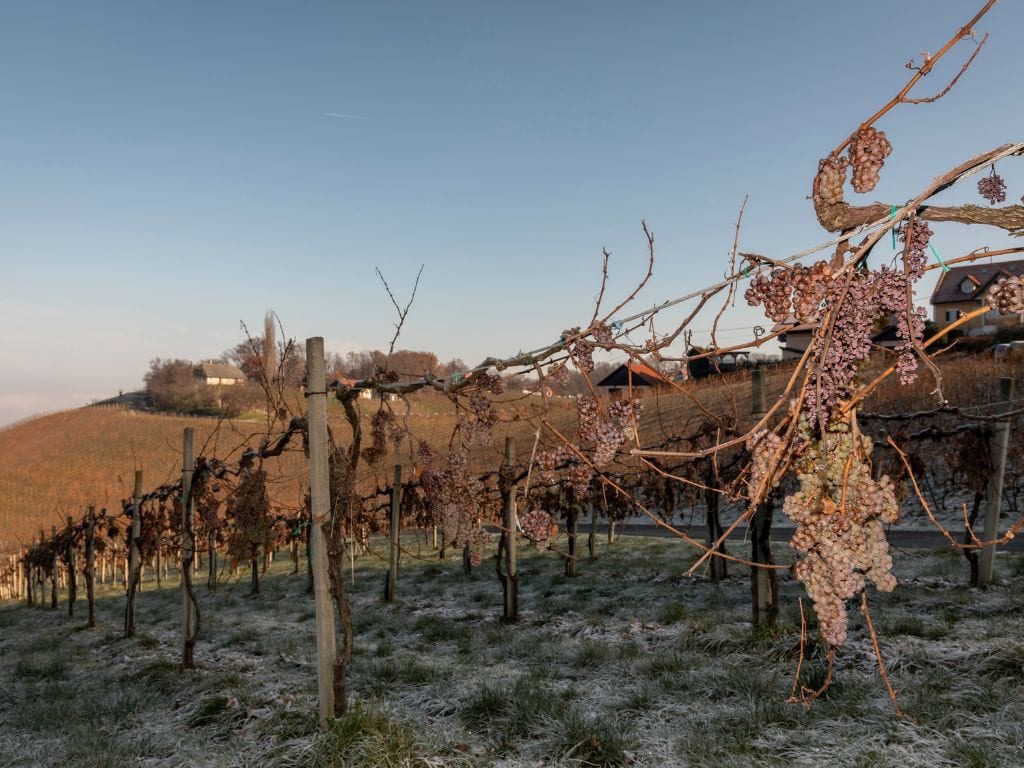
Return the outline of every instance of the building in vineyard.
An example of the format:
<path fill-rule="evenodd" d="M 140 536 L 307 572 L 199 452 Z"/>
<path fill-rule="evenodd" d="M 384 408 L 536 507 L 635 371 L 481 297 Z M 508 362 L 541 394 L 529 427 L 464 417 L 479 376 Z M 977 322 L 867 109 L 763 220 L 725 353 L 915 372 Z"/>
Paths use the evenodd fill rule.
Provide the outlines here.
<path fill-rule="evenodd" d="M 632 391 L 633 397 L 642 397 L 645 393 L 657 388 L 672 386 L 671 377 L 664 375 L 653 368 L 641 362 L 626 362 L 619 366 L 594 386 L 602 390 L 612 398 L 625 397 Z"/>
<path fill-rule="evenodd" d="M 217 362 L 207 361 L 196 366 L 195 371 L 196 378 L 206 385 L 234 385 L 243 383 L 248 379 L 243 371 L 235 365 Z"/>

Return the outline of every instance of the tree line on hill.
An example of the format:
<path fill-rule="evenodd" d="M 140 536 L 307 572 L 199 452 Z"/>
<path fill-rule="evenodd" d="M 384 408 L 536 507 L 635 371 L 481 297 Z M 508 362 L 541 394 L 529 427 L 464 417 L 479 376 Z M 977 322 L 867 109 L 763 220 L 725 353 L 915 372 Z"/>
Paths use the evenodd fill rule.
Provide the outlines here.
<path fill-rule="evenodd" d="M 154 358 L 144 378 L 146 392 L 153 408 L 164 411 L 233 417 L 262 407 L 265 401 L 264 388 L 269 383 L 279 384 L 288 389 L 299 389 L 304 383 L 306 363 L 304 349 L 291 338 L 276 344 L 272 332 L 268 334 L 250 337 L 228 349 L 215 362 L 236 366 L 244 375 L 245 381 L 232 386 L 207 384 L 198 374 L 199 366 L 192 361 L 178 358 Z M 434 352 L 401 349 L 388 353 L 378 349 L 353 351 L 343 354 L 328 352 L 325 359 L 328 381 L 367 379 L 384 369 L 397 376 L 399 381 L 420 379 L 425 373 L 442 378 L 472 368 L 458 357 L 442 362 Z M 555 394 L 581 394 L 590 390 L 587 380 L 579 371 L 571 370 L 566 381 L 551 385 Z M 615 368 L 614 364 L 597 362 L 589 378 L 596 383 Z M 521 381 L 524 390 L 536 386 L 536 377 L 524 376 Z"/>

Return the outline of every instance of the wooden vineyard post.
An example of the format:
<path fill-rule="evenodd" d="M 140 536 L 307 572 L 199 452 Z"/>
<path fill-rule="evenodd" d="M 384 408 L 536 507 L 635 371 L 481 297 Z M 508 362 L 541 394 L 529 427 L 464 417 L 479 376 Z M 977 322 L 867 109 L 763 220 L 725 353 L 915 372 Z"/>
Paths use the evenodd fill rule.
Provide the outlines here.
<path fill-rule="evenodd" d="M 52 526 L 51 531 L 51 545 L 52 553 L 50 573 L 51 583 L 51 609 L 56 609 L 58 605 L 58 553 L 56 545 L 57 531 L 56 526 Z"/>
<path fill-rule="evenodd" d="M 136 596 L 139 584 L 141 562 L 139 552 L 139 542 L 141 535 L 141 504 L 143 477 L 143 470 L 136 470 L 134 477 L 134 487 L 131 508 L 131 519 L 128 536 L 128 562 L 127 595 L 124 624 L 124 637 L 131 637 L 135 634 L 136 620 Z"/>
<path fill-rule="evenodd" d="M 398 566 L 400 543 L 400 513 L 401 491 L 401 478 L 402 468 L 400 464 L 394 464 L 394 478 L 391 492 L 389 569 L 384 598 L 385 602 L 391 603 L 396 599 L 397 589 Z"/>
<path fill-rule="evenodd" d="M 777 577 L 774 569 L 751 566 L 752 621 L 755 626 L 759 624 L 774 626 L 777 618 L 779 605 Z M 774 563 L 770 541 L 773 512 L 771 497 L 771 488 L 766 490 L 766 499 L 757 506 L 751 521 L 751 543 L 752 547 L 751 562 L 761 565 L 770 565 Z M 767 411 L 767 403 L 764 370 L 759 368 L 751 370 L 752 416 L 755 422 L 761 419 Z"/>
<path fill-rule="evenodd" d="M 68 516 L 67 521 L 67 540 L 65 554 L 65 558 L 67 570 L 68 600 L 68 614 L 69 618 L 74 618 L 74 606 L 77 599 L 77 579 L 75 558 L 73 529 L 74 525 L 72 516 Z"/>
<path fill-rule="evenodd" d="M 186 669 L 194 669 L 194 648 L 198 633 L 198 612 L 192 584 L 192 568 L 195 546 L 193 526 L 193 510 L 192 487 L 195 470 L 194 435 L 192 427 L 185 427 L 183 433 L 183 453 L 181 502 L 182 524 L 181 588 L 182 608 L 182 666 Z"/>
<path fill-rule="evenodd" d="M 310 473 L 311 523 L 310 527 L 316 632 L 317 662 L 317 682 L 320 726 L 325 729 L 335 714 L 334 689 L 334 664 L 336 653 L 334 608 L 329 584 L 327 543 L 324 539 L 324 527 L 331 523 L 325 363 L 322 337 L 307 338 L 307 415 Z"/>
<path fill-rule="evenodd" d="M 26 587 L 26 604 L 29 606 L 34 606 L 35 602 L 32 568 L 27 556 L 24 562 L 24 568 Z"/>
<path fill-rule="evenodd" d="M 95 507 L 89 506 L 86 528 L 85 556 L 86 560 L 85 573 L 86 592 L 88 607 L 88 615 L 87 626 L 91 628 L 95 627 Z"/>
<path fill-rule="evenodd" d="M 502 469 L 500 477 L 503 512 L 503 529 L 499 539 L 499 548 L 496 560 L 497 575 L 503 591 L 503 620 L 511 622 L 518 620 L 518 589 L 516 537 L 517 517 L 516 511 L 515 486 L 513 479 L 513 439 L 506 436 Z"/>
<path fill-rule="evenodd" d="M 208 570 L 207 587 L 208 591 L 215 591 L 217 584 L 217 569 L 216 532 L 212 530 L 208 533 L 207 541 L 208 561 Z"/>
<path fill-rule="evenodd" d="M 596 559 L 596 508 L 592 501 L 587 501 L 587 509 L 590 519 L 590 524 L 587 542 L 588 550 L 588 557 L 591 561 Z"/>
<path fill-rule="evenodd" d="M 580 505 L 574 501 L 569 506 L 566 511 L 567 546 L 568 550 L 568 555 L 565 559 L 565 567 L 564 572 L 566 577 L 573 577 L 577 575 L 578 523 L 580 512 Z"/>
<path fill-rule="evenodd" d="M 988 486 L 982 537 L 982 541 L 992 541 L 998 537 L 998 527 L 1002 504 L 1002 495 L 1010 431 L 1010 417 L 1003 417 L 994 422 L 991 443 L 991 452 L 993 467 Z M 994 583 L 994 570 L 996 547 L 995 544 L 982 548 L 979 554 L 979 574 L 978 585 L 984 587 Z M 1014 379 L 1005 377 L 1000 379 L 1000 398 L 996 408 L 997 416 L 1010 412 L 1015 386 Z"/>

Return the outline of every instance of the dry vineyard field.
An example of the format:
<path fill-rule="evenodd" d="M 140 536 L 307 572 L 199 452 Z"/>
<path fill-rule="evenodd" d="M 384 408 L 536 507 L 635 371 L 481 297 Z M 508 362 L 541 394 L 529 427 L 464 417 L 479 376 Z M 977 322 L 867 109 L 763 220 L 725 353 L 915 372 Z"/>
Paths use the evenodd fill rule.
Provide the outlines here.
<path fill-rule="evenodd" d="M 953 551 L 905 551 L 896 558 L 897 591 L 872 596 L 873 620 L 905 718 L 896 717 L 880 678 L 863 619 L 852 610 L 850 639 L 838 653 L 833 686 L 810 707 L 788 702 L 800 646 L 800 585 L 790 577 L 782 578 L 782 609 L 777 629 L 751 628 L 749 582 L 745 568 L 721 583 L 682 576 L 696 552 L 675 541 L 623 536 L 610 546 L 601 537 L 595 560 L 582 560 L 577 578 L 565 578 L 559 555 L 528 550 L 521 561 L 521 618 L 515 625 L 501 622 L 501 594 L 489 560 L 467 577 L 455 557 L 441 562 L 425 543 L 406 540 L 397 603 L 382 603 L 385 541 L 356 560 L 352 596 L 357 635 L 350 673 L 351 711 L 318 734 L 312 601 L 289 562 L 276 562 L 257 597 L 250 597 L 245 578 L 199 594 L 203 622 L 194 670 L 180 671 L 179 591 L 147 582 L 139 598 L 139 631 L 133 639 L 122 639 L 123 589 L 103 586 L 94 630 L 61 611 L 4 604 L 0 617 L 0 766 L 104 766 L 313 766 L 355 768 L 374 766 L 582 766 L 872 766 L 1020 766 L 1024 761 L 1024 564 L 1021 554 L 999 555 L 1000 584 L 984 591 L 964 587 L 964 559 Z M 817 688 L 825 672 L 821 650 L 810 637 L 800 682 Z M 780 544 L 775 556 L 788 563 L 790 549 Z"/>

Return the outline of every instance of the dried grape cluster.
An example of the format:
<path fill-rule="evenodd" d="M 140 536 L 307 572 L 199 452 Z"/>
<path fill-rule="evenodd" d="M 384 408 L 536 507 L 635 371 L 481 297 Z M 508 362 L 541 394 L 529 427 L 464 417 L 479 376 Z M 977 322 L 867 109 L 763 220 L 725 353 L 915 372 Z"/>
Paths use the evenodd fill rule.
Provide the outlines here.
<path fill-rule="evenodd" d="M 460 548 L 466 546 L 473 547 L 488 541 L 488 535 L 481 525 L 470 504 L 460 504 L 452 502 L 444 506 L 441 510 L 441 525 L 445 538 L 453 547 Z"/>
<path fill-rule="evenodd" d="M 750 306 L 764 305 L 766 315 L 775 322 L 783 322 L 793 314 L 799 322 L 815 322 L 819 319 L 822 305 L 828 296 L 833 280 L 833 272 L 828 262 L 819 261 L 808 268 L 798 263 L 787 269 L 777 269 L 769 273 L 761 273 L 753 279 L 744 297 Z"/>
<path fill-rule="evenodd" d="M 607 465 L 614 457 L 623 440 L 623 429 L 611 422 L 602 420 L 599 426 L 592 455 L 592 460 L 595 466 L 601 467 Z"/>
<path fill-rule="evenodd" d="M 550 514 L 541 510 L 534 510 L 527 513 L 519 520 L 523 532 L 534 548 L 541 549 L 546 549 L 553 533 L 557 533 L 557 527 L 554 523 Z"/>
<path fill-rule="evenodd" d="M 577 403 L 578 429 L 581 441 L 589 441 L 596 440 L 600 423 L 600 418 L 598 404 L 595 398 L 589 395 L 585 395 L 578 398 Z"/>
<path fill-rule="evenodd" d="M 861 193 L 869 192 L 875 188 L 879 180 L 879 173 L 884 164 L 884 160 L 892 151 L 891 143 L 887 139 L 884 133 L 870 126 L 864 126 L 852 138 L 849 148 L 849 163 L 852 169 L 851 185 L 856 192 Z"/>
<path fill-rule="evenodd" d="M 818 423 L 827 424 L 833 409 L 840 400 L 848 396 L 860 362 L 871 354 L 875 320 L 881 315 L 895 315 L 899 340 L 897 366 L 902 384 L 911 383 L 917 376 L 917 359 L 913 351 L 923 338 L 925 313 L 922 308 L 908 309 L 912 296 L 912 284 L 924 274 L 927 261 L 926 253 L 932 232 L 923 222 L 912 222 L 900 237 L 909 239 L 903 272 L 884 266 L 876 271 L 859 272 L 846 281 L 833 281 L 824 304 L 832 308 L 834 319 L 830 336 L 815 337 L 813 353 L 814 366 L 805 395 L 805 412 L 812 426 Z"/>
<path fill-rule="evenodd" d="M 565 445 L 560 445 L 551 451 L 539 451 L 536 457 L 536 462 L 538 469 L 538 474 L 543 482 L 551 483 L 555 481 L 558 467 L 568 461 L 573 455 L 572 451 Z"/>
<path fill-rule="evenodd" d="M 611 346 L 614 342 L 614 336 L 613 329 L 603 322 L 593 326 L 593 337 L 597 345 L 607 348 Z"/>
<path fill-rule="evenodd" d="M 812 426 L 818 423 L 827 424 L 833 409 L 848 392 L 856 373 L 858 364 L 870 355 L 874 320 L 878 313 L 875 281 L 872 273 L 854 275 L 843 297 L 838 286 L 831 300 L 842 304 L 834 308 L 835 316 L 830 342 L 815 338 L 813 358 L 815 363 L 809 383 L 805 390 L 805 411 Z"/>
<path fill-rule="evenodd" d="M 461 421 L 466 442 L 471 445 L 489 445 L 492 439 L 492 429 L 497 420 L 497 415 L 494 410 L 492 402 L 486 393 L 501 395 L 505 390 L 505 382 L 501 377 L 484 373 L 475 378 L 479 387 L 471 392 L 468 398 L 468 406 L 473 418 Z"/>
<path fill-rule="evenodd" d="M 620 425 L 625 439 L 632 439 L 635 435 L 635 425 L 639 420 L 643 405 L 641 399 L 635 398 L 631 400 L 622 399 L 611 402 L 608 407 L 609 417 Z"/>
<path fill-rule="evenodd" d="M 585 339 L 579 339 L 569 348 L 569 353 L 578 369 L 585 374 L 590 373 L 594 368 L 593 353 L 595 348 L 594 344 Z"/>
<path fill-rule="evenodd" d="M 898 355 L 897 370 L 901 384 L 911 384 L 916 380 L 918 364 L 914 349 L 922 343 L 927 312 L 920 306 L 908 311 L 908 303 L 912 294 L 912 284 L 923 276 L 927 263 L 927 250 L 933 232 L 927 224 L 913 220 L 900 234 L 900 240 L 906 243 L 909 235 L 903 275 L 883 268 L 876 279 L 880 287 L 880 304 L 883 310 L 894 313 L 897 319 L 897 335 L 901 342 L 895 349 Z"/>
<path fill-rule="evenodd" d="M 899 511 L 891 481 L 885 475 L 876 481 L 872 476 L 869 457 L 871 438 L 854 433 L 855 425 L 851 418 L 821 434 L 805 428 L 805 436 L 810 442 L 797 470 L 798 490 L 786 498 L 783 511 L 798 525 L 790 544 L 801 557 L 794 567 L 794 574 L 804 585 L 813 602 L 823 638 L 832 646 L 842 645 L 846 641 L 848 625 L 845 602 L 861 593 L 869 580 L 881 591 L 891 591 L 896 585 L 883 524 L 897 522 Z"/>
<path fill-rule="evenodd" d="M 633 417 L 639 415 L 640 407 L 639 401 L 615 401 L 609 407 L 609 413 L 613 420 L 601 418 L 597 401 L 591 396 L 581 396 L 577 402 L 579 435 L 581 440 L 594 443 L 592 462 L 599 467 L 608 464 L 614 457 L 623 440 L 634 436 Z"/>
<path fill-rule="evenodd" d="M 781 438 L 773 432 L 766 430 L 762 430 L 750 436 L 747 442 L 747 448 L 751 455 L 750 466 L 750 472 L 747 485 L 748 489 L 748 497 L 752 503 L 756 503 L 778 484 L 779 479 L 775 474 L 778 470 L 778 457 L 782 444 Z"/>
<path fill-rule="evenodd" d="M 989 176 L 981 178 L 978 182 L 978 191 L 981 196 L 989 201 L 990 205 L 1005 202 L 1006 198 L 1006 185 L 1002 177 L 995 173 L 993 166 Z"/>
<path fill-rule="evenodd" d="M 562 385 L 568 384 L 570 380 L 570 373 L 565 361 L 550 365 L 547 371 L 547 375 L 555 384 Z"/>
<path fill-rule="evenodd" d="M 843 191 L 849 162 L 845 157 L 837 156 L 832 156 L 819 161 L 819 169 L 814 181 L 814 196 L 825 203 L 831 205 L 843 202 L 844 198 Z"/>
<path fill-rule="evenodd" d="M 421 474 L 421 483 L 429 508 L 433 513 L 435 523 L 441 527 L 447 542 L 456 547 L 475 547 L 487 541 L 489 537 L 482 527 L 475 500 L 482 490 L 482 483 L 468 472 L 469 453 L 463 446 L 449 453 L 445 468 L 440 469 L 433 467 L 433 456 L 425 445 L 421 444 L 419 451 L 424 464 Z"/>
<path fill-rule="evenodd" d="M 580 462 L 575 462 L 570 467 L 567 474 L 570 489 L 575 499 L 579 500 L 583 500 L 589 496 L 590 484 L 594 474 L 593 470 L 587 464 Z"/>
<path fill-rule="evenodd" d="M 363 459 L 370 465 L 374 465 L 380 462 L 386 452 L 387 429 L 394 424 L 394 417 L 392 411 L 382 406 L 374 415 L 371 420 L 371 431 L 372 444 L 363 449 L 362 454 Z"/>
<path fill-rule="evenodd" d="M 1001 314 L 1016 314 L 1024 317 L 1024 278 L 1016 275 L 1000 280 L 988 290 L 987 301 L 992 306 Z"/>
<path fill-rule="evenodd" d="M 238 486 L 228 500 L 227 507 L 227 517 L 233 524 L 229 527 L 228 550 L 232 556 L 249 559 L 255 558 L 260 548 L 269 546 L 272 542 L 273 521 L 270 515 L 270 502 L 266 486 L 266 472 L 262 469 L 252 469 L 246 468 L 242 472 Z"/>

